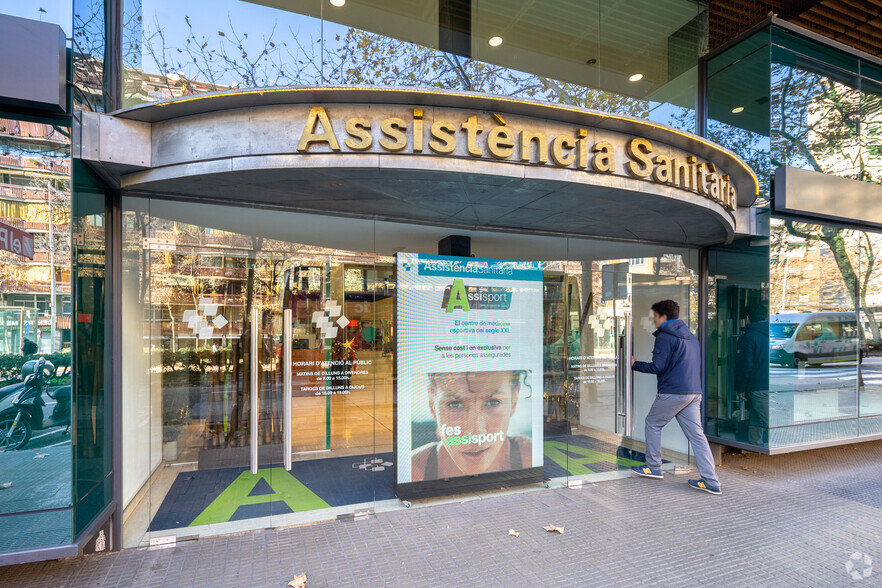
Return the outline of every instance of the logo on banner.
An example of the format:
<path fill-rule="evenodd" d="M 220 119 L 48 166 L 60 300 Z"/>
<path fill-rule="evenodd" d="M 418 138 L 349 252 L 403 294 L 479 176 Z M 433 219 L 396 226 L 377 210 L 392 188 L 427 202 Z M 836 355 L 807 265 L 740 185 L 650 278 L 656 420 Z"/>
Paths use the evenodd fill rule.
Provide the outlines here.
<path fill-rule="evenodd" d="M 322 339 L 332 339 L 337 337 L 338 329 L 346 327 L 350 321 L 342 313 L 342 307 L 334 300 L 328 300 L 324 303 L 323 310 L 313 312 L 312 319 L 313 324 Z M 334 317 L 339 317 L 334 321 Z"/>
<path fill-rule="evenodd" d="M 478 310 L 507 310 L 511 307 L 512 297 L 512 289 L 503 287 L 481 286 L 465 286 L 463 279 L 455 279 L 452 285 L 446 287 L 444 293 L 441 306 L 448 313 L 452 312 L 457 309 L 467 312 L 473 309 Z"/>

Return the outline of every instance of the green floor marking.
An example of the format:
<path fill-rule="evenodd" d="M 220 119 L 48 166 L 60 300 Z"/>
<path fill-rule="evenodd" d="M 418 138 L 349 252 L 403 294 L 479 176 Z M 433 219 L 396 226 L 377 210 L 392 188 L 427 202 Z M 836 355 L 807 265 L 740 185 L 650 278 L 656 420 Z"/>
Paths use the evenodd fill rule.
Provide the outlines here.
<path fill-rule="evenodd" d="M 626 467 L 641 465 L 643 462 L 615 455 L 557 441 L 544 441 L 544 455 L 574 476 L 596 473 L 584 465 L 594 463 L 612 463 Z M 567 453 L 582 456 L 577 458 L 567 455 Z"/>
<path fill-rule="evenodd" d="M 275 468 L 261 469 L 254 475 L 247 471 L 241 474 L 210 504 L 202 512 L 189 526 L 193 526 L 226 522 L 230 520 L 240 506 L 279 501 L 285 502 L 292 511 L 297 512 L 331 507 L 282 467 Z M 275 494 L 248 496 L 261 479 L 265 480 Z"/>

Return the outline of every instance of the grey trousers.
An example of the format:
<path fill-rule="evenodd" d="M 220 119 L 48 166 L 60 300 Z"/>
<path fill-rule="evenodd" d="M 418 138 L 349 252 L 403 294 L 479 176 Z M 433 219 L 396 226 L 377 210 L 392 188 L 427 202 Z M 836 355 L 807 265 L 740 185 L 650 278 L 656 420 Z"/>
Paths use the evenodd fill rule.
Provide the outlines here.
<path fill-rule="evenodd" d="M 713 457 L 701 423 L 700 403 L 702 398 L 702 394 L 658 394 L 645 420 L 646 464 L 652 468 L 661 468 L 662 463 L 661 452 L 662 428 L 675 417 L 680 427 L 691 444 L 698 470 L 702 479 L 720 485 L 715 469 Z"/>

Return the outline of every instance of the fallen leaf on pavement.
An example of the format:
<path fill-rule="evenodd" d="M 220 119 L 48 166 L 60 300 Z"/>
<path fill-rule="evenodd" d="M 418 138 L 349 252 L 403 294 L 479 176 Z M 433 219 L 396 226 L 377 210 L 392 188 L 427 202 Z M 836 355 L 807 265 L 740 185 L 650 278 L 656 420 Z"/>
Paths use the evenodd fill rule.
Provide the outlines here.
<path fill-rule="evenodd" d="M 513 529 L 509 529 L 508 534 L 508 535 L 512 536 L 519 537 L 520 533 Z"/>
<path fill-rule="evenodd" d="M 305 588 L 307 580 L 307 576 L 305 573 L 300 575 L 295 576 L 293 580 L 288 583 L 287 586 L 293 588 Z"/>
<path fill-rule="evenodd" d="M 564 534 L 564 527 L 559 527 L 552 524 L 549 525 L 543 528 L 549 532 L 556 532 L 560 534 Z"/>

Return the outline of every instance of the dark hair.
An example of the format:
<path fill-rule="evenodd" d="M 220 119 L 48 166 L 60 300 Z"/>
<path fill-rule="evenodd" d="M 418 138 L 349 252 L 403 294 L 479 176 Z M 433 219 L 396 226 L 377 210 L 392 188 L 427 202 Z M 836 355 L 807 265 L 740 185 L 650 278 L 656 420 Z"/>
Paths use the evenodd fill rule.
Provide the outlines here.
<path fill-rule="evenodd" d="M 755 304 L 748 306 L 745 310 L 745 314 L 752 324 L 753 323 L 764 321 L 768 319 L 768 311 L 764 304 Z"/>
<path fill-rule="evenodd" d="M 665 300 L 654 303 L 650 309 L 660 316 L 666 316 L 668 320 L 678 319 L 679 317 L 680 308 L 678 303 L 672 300 Z"/>

